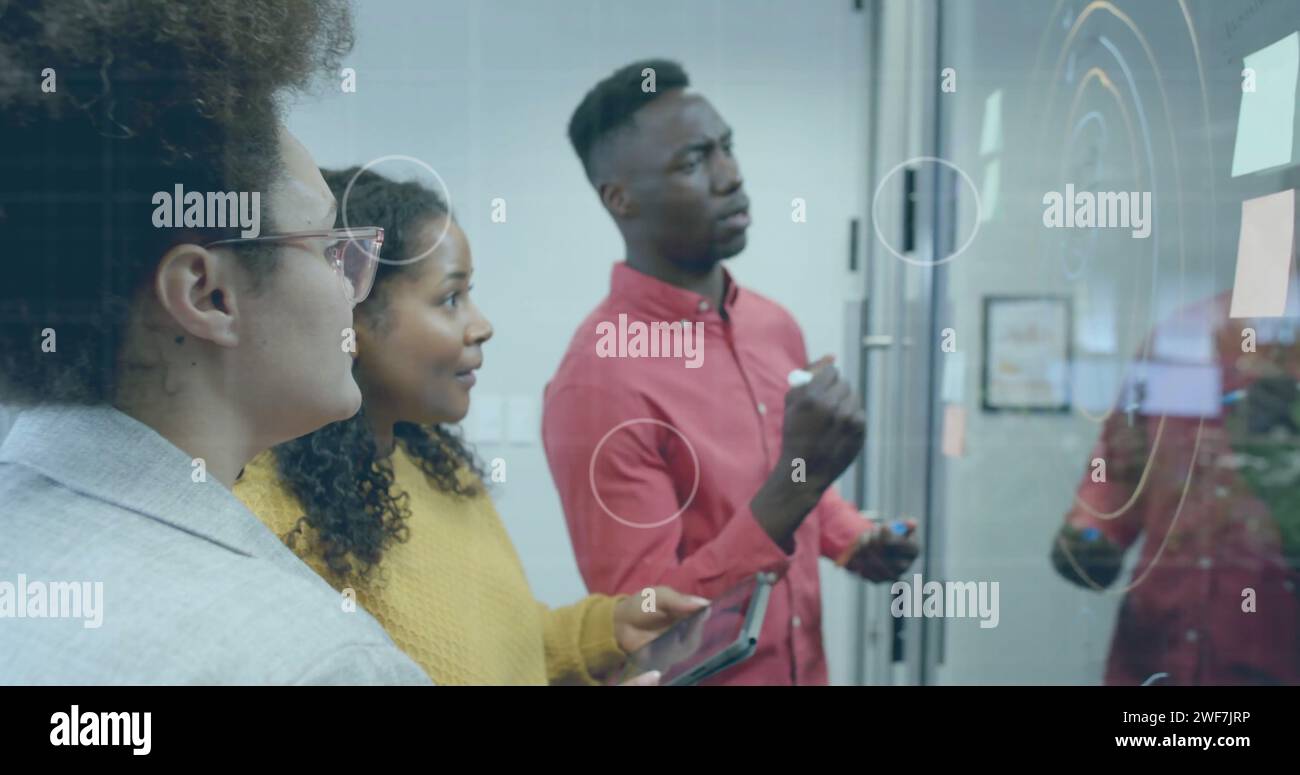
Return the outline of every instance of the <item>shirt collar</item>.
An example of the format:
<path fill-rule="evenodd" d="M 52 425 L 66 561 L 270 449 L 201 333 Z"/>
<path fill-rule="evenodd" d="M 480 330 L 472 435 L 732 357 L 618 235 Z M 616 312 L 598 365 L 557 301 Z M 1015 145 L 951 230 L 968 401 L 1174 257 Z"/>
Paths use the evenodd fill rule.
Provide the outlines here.
<path fill-rule="evenodd" d="M 210 475 L 204 481 L 194 481 L 192 458 L 150 427 L 111 406 L 45 405 L 22 410 L 0 448 L 0 461 L 23 465 L 74 491 L 130 510 L 250 556 L 268 557 L 281 549 L 278 539 L 222 484 Z"/>
<path fill-rule="evenodd" d="M 713 300 L 702 295 L 673 285 L 645 274 L 631 267 L 624 261 L 615 264 L 612 269 L 610 298 L 619 306 L 646 316 L 671 321 L 682 320 L 701 321 L 721 319 Z M 723 266 L 726 291 L 723 305 L 728 315 L 732 315 L 741 295 L 741 290 L 731 273 Z"/>

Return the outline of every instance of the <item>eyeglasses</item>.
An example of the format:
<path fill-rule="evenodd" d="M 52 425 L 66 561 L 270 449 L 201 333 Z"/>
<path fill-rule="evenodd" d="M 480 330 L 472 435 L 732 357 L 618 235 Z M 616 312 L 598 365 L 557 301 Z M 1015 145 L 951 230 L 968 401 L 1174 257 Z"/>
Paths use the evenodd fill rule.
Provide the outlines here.
<path fill-rule="evenodd" d="M 284 234 L 221 240 L 208 243 L 203 247 L 228 246 L 249 243 L 287 243 L 321 239 L 325 243 L 321 251 L 335 269 L 343 285 L 345 297 L 354 306 L 362 302 L 368 295 L 373 285 L 385 232 L 379 227 L 296 232 Z"/>

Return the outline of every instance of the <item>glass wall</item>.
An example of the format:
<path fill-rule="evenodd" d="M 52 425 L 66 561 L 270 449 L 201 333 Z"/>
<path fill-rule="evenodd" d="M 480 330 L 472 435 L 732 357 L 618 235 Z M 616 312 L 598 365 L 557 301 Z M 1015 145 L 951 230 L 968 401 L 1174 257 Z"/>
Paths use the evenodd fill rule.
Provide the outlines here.
<path fill-rule="evenodd" d="M 926 675 L 939 683 L 1294 683 L 1300 680 L 1300 423 L 1297 283 L 1294 274 L 1296 158 L 1295 109 L 1300 8 L 1290 2 L 947 1 L 938 17 L 938 145 L 952 169 L 950 207 L 935 228 L 951 258 L 937 267 L 931 536 L 933 561 L 913 602 L 944 605 Z"/>

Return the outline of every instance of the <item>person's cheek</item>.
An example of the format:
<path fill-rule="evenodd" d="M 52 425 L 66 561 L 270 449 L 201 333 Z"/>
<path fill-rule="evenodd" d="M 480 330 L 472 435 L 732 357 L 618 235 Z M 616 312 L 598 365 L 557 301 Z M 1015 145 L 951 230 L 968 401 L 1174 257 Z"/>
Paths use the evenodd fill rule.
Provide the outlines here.
<path fill-rule="evenodd" d="M 334 324 L 326 329 L 325 334 L 331 349 L 349 357 L 342 362 L 350 369 L 350 354 L 344 346 L 346 344 L 351 348 L 356 348 L 355 310 L 352 304 L 343 294 L 336 275 L 331 278 L 335 291 L 330 307 L 334 312 L 333 320 Z M 328 286 L 324 292 L 328 293 Z"/>

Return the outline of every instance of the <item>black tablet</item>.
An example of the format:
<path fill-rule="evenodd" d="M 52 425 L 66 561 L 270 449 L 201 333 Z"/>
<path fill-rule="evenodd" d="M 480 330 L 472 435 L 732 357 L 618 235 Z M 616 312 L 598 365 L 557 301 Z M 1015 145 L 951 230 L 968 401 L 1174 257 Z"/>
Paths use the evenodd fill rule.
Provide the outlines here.
<path fill-rule="evenodd" d="M 707 606 L 675 624 L 659 636 L 630 655 L 619 681 L 653 670 L 661 671 L 660 685 L 691 685 L 710 677 L 748 658 L 756 649 L 775 575 L 768 573 L 759 573 L 719 596 Z"/>

